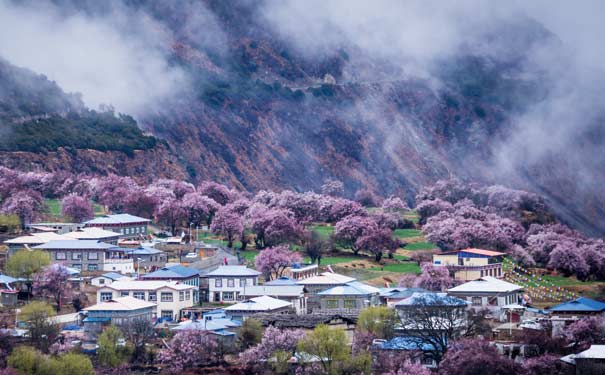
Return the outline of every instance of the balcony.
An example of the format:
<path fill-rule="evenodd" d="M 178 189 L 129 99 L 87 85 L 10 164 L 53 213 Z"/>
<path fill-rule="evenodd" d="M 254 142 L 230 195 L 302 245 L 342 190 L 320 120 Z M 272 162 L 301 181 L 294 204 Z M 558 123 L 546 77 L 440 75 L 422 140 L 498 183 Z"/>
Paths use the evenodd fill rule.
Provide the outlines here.
<path fill-rule="evenodd" d="M 490 264 L 477 266 L 457 265 L 451 265 L 453 264 L 446 265 L 447 268 L 454 271 L 478 271 L 494 269 L 502 269 L 502 263 L 492 263 Z"/>

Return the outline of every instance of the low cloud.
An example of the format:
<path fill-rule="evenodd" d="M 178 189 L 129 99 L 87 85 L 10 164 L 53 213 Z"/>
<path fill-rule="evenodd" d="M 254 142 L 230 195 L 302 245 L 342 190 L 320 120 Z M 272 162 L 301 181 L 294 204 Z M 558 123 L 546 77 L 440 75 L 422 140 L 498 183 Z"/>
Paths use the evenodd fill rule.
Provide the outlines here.
<path fill-rule="evenodd" d="M 108 11 L 100 14 L 77 12 L 66 13 L 60 8 L 50 3 L 31 2 L 19 5 L 8 1 L 0 1 L 0 55 L 14 64 L 46 75 L 68 92 L 81 92 L 85 103 L 94 109 L 103 104 L 111 104 L 119 111 L 136 115 L 159 99 L 178 92 L 187 82 L 185 73 L 179 68 L 169 64 L 168 59 L 171 35 L 145 13 L 126 8 L 119 3 L 114 3 Z"/>

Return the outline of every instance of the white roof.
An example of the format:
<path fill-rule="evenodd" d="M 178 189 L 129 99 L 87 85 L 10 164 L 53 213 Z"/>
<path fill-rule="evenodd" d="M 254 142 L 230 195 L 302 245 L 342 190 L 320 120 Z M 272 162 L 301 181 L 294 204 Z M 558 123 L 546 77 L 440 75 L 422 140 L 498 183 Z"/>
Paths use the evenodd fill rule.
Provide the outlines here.
<path fill-rule="evenodd" d="M 296 297 L 304 294 L 304 285 L 258 285 L 256 286 L 246 286 L 242 294 L 245 296 L 264 296 L 262 295 L 271 296 Z"/>
<path fill-rule="evenodd" d="M 580 353 L 575 355 L 575 358 L 600 359 L 605 359 L 605 345 L 596 345 L 592 344 L 590 348 Z"/>
<path fill-rule="evenodd" d="M 298 268 L 292 268 L 289 270 L 293 273 L 297 273 L 304 272 L 318 268 L 318 265 L 316 264 L 313 264 Z"/>
<path fill-rule="evenodd" d="M 319 285 L 323 284 L 328 285 L 341 284 L 345 284 L 352 281 L 355 281 L 355 279 L 344 275 L 333 273 L 328 272 L 324 272 L 324 273 L 297 281 L 298 284 L 305 285 Z"/>
<path fill-rule="evenodd" d="M 270 311 L 290 306 L 292 306 L 290 302 L 274 298 L 267 296 L 259 296 L 224 308 L 225 311 Z"/>
<path fill-rule="evenodd" d="M 84 224 L 88 225 L 117 224 L 130 224 L 135 223 L 150 222 L 151 220 L 144 218 L 128 214 L 115 214 L 109 215 L 101 216 L 85 222 Z"/>
<path fill-rule="evenodd" d="M 101 239 L 114 237 L 118 237 L 121 235 L 115 232 L 104 230 L 100 228 L 96 227 L 86 227 L 81 229 L 81 230 L 70 232 L 63 235 L 72 239 Z"/>
<path fill-rule="evenodd" d="M 5 241 L 6 244 L 41 244 L 49 242 L 55 240 L 71 240 L 72 238 L 52 232 L 40 232 L 38 233 L 33 233 L 30 235 L 22 236 L 18 237 Z"/>
<path fill-rule="evenodd" d="M 109 301 L 99 303 L 89 307 L 82 309 L 88 311 L 129 311 L 142 309 L 152 307 L 156 304 L 129 296 L 117 298 Z"/>
<path fill-rule="evenodd" d="M 216 269 L 204 275 L 208 277 L 221 276 L 257 276 L 261 274 L 261 272 L 248 268 L 245 266 L 234 265 L 230 266 L 229 265 L 225 266 L 220 266 Z"/>
<path fill-rule="evenodd" d="M 355 295 L 359 296 L 360 295 L 378 294 L 380 291 L 380 289 L 364 283 L 354 281 L 343 285 L 333 287 L 325 291 L 318 293 L 318 295 L 323 296 L 327 295 L 332 296 Z"/>
<path fill-rule="evenodd" d="M 131 290 L 157 290 L 163 288 L 170 288 L 176 290 L 182 290 L 195 289 L 193 285 L 182 284 L 175 281 L 149 280 L 140 280 L 120 279 L 115 281 L 109 285 L 104 286 L 103 288 L 110 288 L 116 290 L 122 291 Z"/>
<path fill-rule="evenodd" d="M 484 276 L 479 279 L 468 282 L 447 290 L 450 292 L 457 293 L 476 292 L 494 292 L 492 293 L 510 292 L 523 289 L 521 286 L 502 280 L 489 276 Z"/>

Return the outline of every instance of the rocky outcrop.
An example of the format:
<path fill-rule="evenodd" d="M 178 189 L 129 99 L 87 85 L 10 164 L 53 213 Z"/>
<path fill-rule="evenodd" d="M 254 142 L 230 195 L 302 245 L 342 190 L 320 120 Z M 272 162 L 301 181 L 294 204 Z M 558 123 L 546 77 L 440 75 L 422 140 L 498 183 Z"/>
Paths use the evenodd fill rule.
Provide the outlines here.
<path fill-rule="evenodd" d="M 104 175 L 110 173 L 132 176 L 142 182 L 148 182 L 156 178 L 172 178 L 183 179 L 187 177 L 183 166 L 169 150 L 165 145 L 159 145 L 152 149 L 146 150 L 135 150 L 132 156 L 116 151 L 81 150 L 69 151 L 62 148 L 57 151 L 45 153 L 17 152 L 0 152 L 0 165 L 25 171 L 60 171 L 64 170 L 76 173 L 97 174 Z"/>

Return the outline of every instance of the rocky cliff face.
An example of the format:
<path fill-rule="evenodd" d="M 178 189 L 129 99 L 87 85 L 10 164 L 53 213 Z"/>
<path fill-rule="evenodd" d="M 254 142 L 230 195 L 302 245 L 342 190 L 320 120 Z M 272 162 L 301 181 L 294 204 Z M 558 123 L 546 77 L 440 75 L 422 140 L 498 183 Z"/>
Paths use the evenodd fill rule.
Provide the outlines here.
<path fill-rule="evenodd" d="M 12 152 L 0 151 L 0 165 L 19 170 L 30 171 L 70 171 L 75 173 L 96 174 L 104 175 L 111 174 L 132 176 L 142 182 L 149 182 L 157 178 L 163 178 L 186 179 L 187 175 L 177 158 L 165 146 L 161 145 L 149 150 L 135 150 L 131 156 L 119 151 L 102 151 L 87 149 L 71 151 L 61 148 L 56 151 L 43 153 L 23 152 Z"/>

